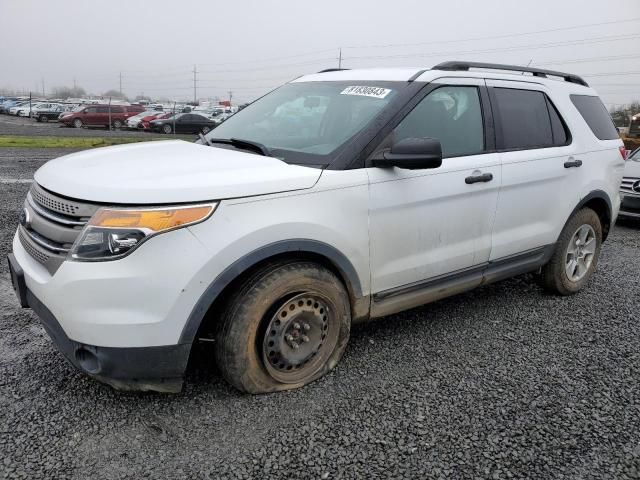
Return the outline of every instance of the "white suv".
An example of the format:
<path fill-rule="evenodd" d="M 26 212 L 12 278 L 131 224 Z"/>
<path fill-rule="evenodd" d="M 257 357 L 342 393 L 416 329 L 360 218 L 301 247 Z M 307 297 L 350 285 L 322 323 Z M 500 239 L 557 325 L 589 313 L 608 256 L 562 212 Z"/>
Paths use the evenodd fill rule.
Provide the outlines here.
<path fill-rule="evenodd" d="M 131 144 L 76 153 L 51 161 L 38 170 L 25 203 L 9 260 L 13 283 L 22 306 L 33 308 L 66 358 L 84 372 L 119 389 L 179 391 L 195 339 L 214 339 L 217 363 L 226 380 L 242 391 L 260 393 L 300 387 L 331 371 L 343 354 L 354 322 L 388 315 L 518 274 L 538 271 L 543 286 L 564 296 L 580 291 L 596 269 L 601 247 L 619 211 L 624 159 L 622 143 L 602 102 L 581 78 L 565 73 L 490 64 L 447 62 L 430 69 L 329 70 L 298 78 L 254 102 L 194 144 L 179 140 Z"/>

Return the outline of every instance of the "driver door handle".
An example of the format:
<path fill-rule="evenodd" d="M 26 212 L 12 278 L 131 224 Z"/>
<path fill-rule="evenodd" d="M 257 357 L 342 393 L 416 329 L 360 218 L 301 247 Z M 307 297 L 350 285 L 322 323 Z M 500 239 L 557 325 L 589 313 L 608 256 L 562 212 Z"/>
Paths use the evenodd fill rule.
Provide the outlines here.
<path fill-rule="evenodd" d="M 472 184 L 482 182 L 487 182 L 492 181 L 493 177 L 494 176 L 490 173 L 486 173 L 478 175 L 473 175 L 465 178 L 465 183 L 468 184 Z"/>

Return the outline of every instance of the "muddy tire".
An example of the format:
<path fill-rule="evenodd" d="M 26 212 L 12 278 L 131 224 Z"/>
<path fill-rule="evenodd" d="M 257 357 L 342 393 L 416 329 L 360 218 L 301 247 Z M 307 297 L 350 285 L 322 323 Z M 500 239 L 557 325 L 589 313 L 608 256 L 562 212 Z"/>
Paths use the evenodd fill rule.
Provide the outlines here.
<path fill-rule="evenodd" d="M 539 280 L 542 286 L 549 291 L 562 295 L 572 295 L 583 289 L 596 269 L 602 245 L 602 227 L 599 216 L 592 209 L 584 208 L 576 213 L 567 223 L 563 229 L 556 245 L 554 253 L 550 261 L 543 267 Z"/>
<path fill-rule="evenodd" d="M 348 294 L 341 282 L 332 272 L 317 264 L 303 261 L 293 261 L 268 265 L 251 275 L 229 300 L 216 336 L 216 362 L 223 376 L 228 382 L 241 391 L 256 394 L 298 388 L 310 383 L 332 370 L 343 355 L 349 338 L 351 318 Z"/>

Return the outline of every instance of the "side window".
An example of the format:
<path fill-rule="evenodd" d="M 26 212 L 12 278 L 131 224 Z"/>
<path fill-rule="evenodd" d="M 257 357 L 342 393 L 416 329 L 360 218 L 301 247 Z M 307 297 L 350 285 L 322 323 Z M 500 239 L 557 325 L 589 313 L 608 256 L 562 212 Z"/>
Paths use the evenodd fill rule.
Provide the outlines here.
<path fill-rule="evenodd" d="M 97 107 L 97 113 L 105 114 L 103 113 L 109 113 L 108 107 Z"/>
<path fill-rule="evenodd" d="M 568 130 L 559 113 L 548 97 L 546 98 L 547 106 L 551 122 L 553 139 L 553 146 L 563 146 L 568 144 L 570 139 L 569 140 Z"/>
<path fill-rule="evenodd" d="M 505 88 L 493 88 L 494 97 L 499 118 L 499 127 L 502 133 L 502 145 L 497 146 L 502 149 L 519 149 L 540 148 L 554 146 L 551 122 L 544 92 L 537 91 Z"/>
<path fill-rule="evenodd" d="M 481 153 L 485 149 L 484 140 L 484 128 L 478 87 L 469 86 L 443 86 L 432 91 L 403 119 L 393 132 L 394 141 L 410 138 L 421 138 L 428 137 L 438 139 L 442 147 L 443 157 L 451 157 L 469 155 Z"/>
<path fill-rule="evenodd" d="M 619 139 L 619 135 L 605 106 L 597 96 L 579 95 L 570 95 L 571 100 L 596 137 L 601 140 Z"/>
<path fill-rule="evenodd" d="M 111 113 L 123 113 L 124 111 L 123 107 L 119 106 L 112 106 L 111 109 Z"/>
<path fill-rule="evenodd" d="M 85 113 L 92 114 L 93 114 L 97 112 L 97 108 L 96 107 L 93 107 L 85 109 Z"/>

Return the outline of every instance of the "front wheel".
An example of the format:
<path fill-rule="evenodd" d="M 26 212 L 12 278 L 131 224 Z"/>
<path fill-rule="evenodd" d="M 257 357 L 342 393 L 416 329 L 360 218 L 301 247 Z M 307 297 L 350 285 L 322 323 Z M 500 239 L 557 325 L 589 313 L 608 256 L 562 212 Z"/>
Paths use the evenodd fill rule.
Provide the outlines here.
<path fill-rule="evenodd" d="M 83 123 L 82 120 L 78 119 L 75 119 L 73 122 L 73 126 L 76 128 L 81 128 L 83 127 Z"/>
<path fill-rule="evenodd" d="M 540 278 L 542 286 L 548 290 L 561 295 L 569 295 L 574 294 L 582 290 L 593 274 L 597 266 L 602 244 L 602 227 L 600 219 L 596 212 L 588 208 L 584 208 L 576 213 L 567 223 L 561 233 L 555 248 L 554 254 L 548 264 L 543 267 Z"/>
<path fill-rule="evenodd" d="M 38 119 L 39 122 L 44 122 L 44 123 L 48 122 L 48 117 L 44 115 L 41 115 Z"/>
<path fill-rule="evenodd" d="M 202 129 L 202 133 L 205 135 L 210 132 L 210 127 L 206 126 L 205 125 Z"/>
<path fill-rule="evenodd" d="M 166 124 L 162 127 L 162 131 L 166 134 L 168 134 L 172 133 L 172 129 L 171 125 L 167 124 Z"/>
<path fill-rule="evenodd" d="M 245 281 L 229 301 L 216 337 L 216 361 L 225 379 L 239 390 L 256 394 L 298 388 L 316 380 L 333 369 L 344 353 L 350 333 L 350 307 L 347 293 L 340 280 L 330 271 L 319 265 L 308 262 L 274 263 L 258 271 Z"/>

